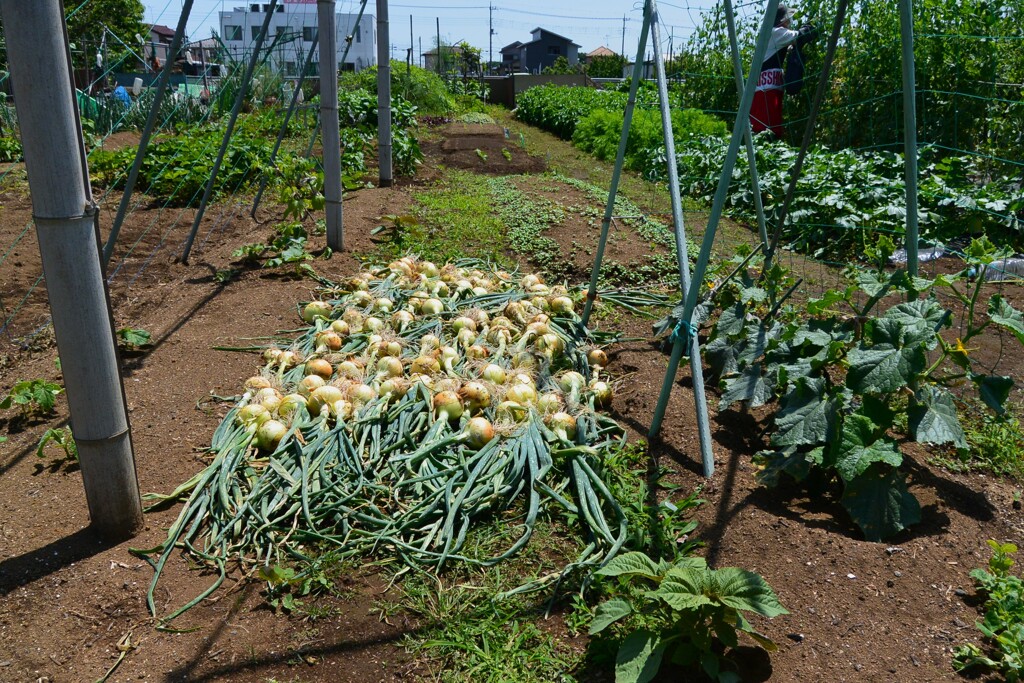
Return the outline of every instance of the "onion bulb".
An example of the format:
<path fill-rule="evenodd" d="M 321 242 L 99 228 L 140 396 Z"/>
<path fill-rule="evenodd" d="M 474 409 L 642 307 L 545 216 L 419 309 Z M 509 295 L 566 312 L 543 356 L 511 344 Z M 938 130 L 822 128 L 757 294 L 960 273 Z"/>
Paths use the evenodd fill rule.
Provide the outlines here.
<path fill-rule="evenodd" d="M 536 343 L 537 349 L 550 358 L 561 355 L 564 348 L 564 344 L 561 338 L 554 334 L 549 333 L 538 336 Z"/>
<path fill-rule="evenodd" d="M 422 336 L 420 342 L 421 353 L 425 354 L 432 350 L 438 349 L 440 346 L 440 339 L 434 334 L 429 333 Z"/>
<path fill-rule="evenodd" d="M 613 394 L 611 386 L 602 380 L 597 380 L 590 383 L 589 388 L 593 395 L 596 403 L 599 407 L 607 407 L 611 403 Z"/>
<path fill-rule="evenodd" d="M 329 414 L 340 420 L 347 420 L 352 414 L 354 409 L 353 404 L 346 400 L 343 399 L 336 401 L 329 406 Z"/>
<path fill-rule="evenodd" d="M 401 360 L 393 356 L 388 355 L 378 359 L 377 366 L 378 375 L 383 378 L 400 377 L 403 373 L 403 366 Z"/>
<path fill-rule="evenodd" d="M 476 332 L 466 328 L 462 328 L 457 332 L 456 339 L 457 343 L 464 348 L 467 348 L 475 342 L 477 337 Z"/>
<path fill-rule="evenodd" d="M 343 344 L 343 340 L 341 336 L 331 329 L 319 332 L 315 335 L 314 342 L 317 349 L 322 350 L 336 351 L 340 350 Z"/>
<path fill-rule="evenodd" d="M 306 398 L 299 394 L 294 393 L 286 395 L 282 398 L 277 410 L 277 414 L 281 417 L 286 417 L 290 416 L 301 407 L 305 408 L 307 404 Z"/>
<path fill-rule="evenodd" d="M 383 397 L 387 397 L 391 399 L 397 399 L 402 397 L 408 392 L 410 385 L 408 381 L 401 377 L 391 377 L 380 383 L 379 395 Z"/>
<path fill-rule="evenodd" d="M 363 317 L 362 313 L 352 308 L 347 308 L 342 315 L 342 320 L 348 325 L 351 333 L 356 333 L 362 331 L 363 327 Z"/>
<path fill-rule="evenodd" d="M 247 379 L 244 384 L 245 391 L 253 394 L 259 392 L 260 390 L 273 387 L 267 378 L 260 376 L 254 376 Z"/>
<path fill-rule="evenodd" d="M 277 363 L 282 370 L 286 370 L 291 368 L 297 366 L 300 361 L 300 357 L 294 351 L 288 350 L 283 350 L 277 357 Z"/>
<path fill-rule="evenodd" d="M 437 359 L 430 356 L 421 355 L 412 361 L 410 365 L 410 374 L 422 374 L 431 375 L 440 372 L 440 365 Z"/>
<path fill-rule="evenodd" d="M 465 316 L 459 316 L 454 319 L 451 324 L 453 330 L 457 332 L 467 327 L 472 332 L 477 332 L 477 325 L 476 321 L 469 317 Z"/>
<path fill-rule="evenodd" d="M 564 441 L 574 441 L 576 434 L 576 419 L 567 413 L 563 412 L 557 412 L 549 417 L 546 422 L 549 428 Z"/>
<path fill-rule="evenodd" d="M 372 304 L 373 309 L 385 313 L 390 312 L 394 307 L 394 302 L 389 298 L 385 297 L 381 297 L 374 300 Z"/>
<path fill-rule="evenodd" d="M 320 358 L 315 358 L 307 361 L 304 368 L 304 374 L 308 376 L 311 375 L 317 375 L 326 380 L 330 379 L 333 373 L 333 368 L 329 362 Z"/>
<path fill-rule="evenodd" d="M 529 290 L 529 288 L 537 284 L 541 283 L 541 278 L 537 275 L 532 273 L 528 273 L 522 277 L 521 284 L 523 288 Z"/>
<path fill-rule="evenodd" d="M 471 359 L 483 359 L 490 355 L 490 351 L 484 346 L 473 344 L 466 351 L 466 356 Z"/>
<path fill-rule="evenodd" d="M 256 403 L 251 403 L 240 408 L 236 414 L 236 422 L 242 425 L 253 428 L 272 418 L 269 412 L 263 405 Z"/>
<path fill-rule="evenodd" d="M 345 360 L 338 364 L 336 368 L 336 372 L 339 376 L 355 380 L 361 380 L 363 375 L 362 369 L 358 364 L 351 360 Z"/>
<path fill-rule="evenodd" d="M 500 366 L 492 363 L 485 366 L 481 373 L 482 378 L 490 382 L 497 384 L 504 384 L 507 376 L 505 370 Z"/>
<path fill-rule="evenodd" d="M 439 300 L 435 298 L 430 298 L 423 302 L 420 308 L 420 312 L 424 315 L 429 316 L 438 316 L 443 312 L 444 308 L 443 303 Z"/>
<path fill-rule="evenodd" d="M 384 321 L 378 317 L 370 316 L 363 321 L 363 330 L 371 332 L 379 332 L 385 325 Z"/>
<path fill-rule="evenodd" d="M 520 369 L 531 369 L 536 366 L 537 362 L 533 355 L 527 351 L 520 351 L 511 358 L 511 364 L 513 368 Z"/>
<path fill-rule="evenodd" d="M 343 339 L 348 336 L 351 332 L 349 325 L 345 320 L 337 319 L 331 322 L 329 329 Z"/>
<path fill-rule="evenodd" d="M 283 351 L 275 347 L 269 347 L 263 351 L 262 355 L 264 362 L 270 364 L 275 362 Z"/>
<path fill-rule="evenodd" d="M 566 296 L 552 296 L 549 301 L 551 311 L 556 314 L 564 316 L 571 315 L 574 311 L 574 305 L 572 299 Z"/>
<path fill-rule="evenodd" d="M 418 265 L 419 272 L 429 278 L 437 277 L 439 273 L 438 267 L 433 263 L 429 261 L 420 261 Z"/>
<path fill-rule="evenodd" d="M 382 353 L 388 356 L 399 357 L 402 352 L 402 347 L 400 343 L 396 341 L 391 341 L 382 343 L 380 348 Z"/>
<path fill-rule="evenodd" d="M 259 426 L 256 432 L 257 445 L 263 450 L 269 452 L 274 452 L 288 432 L 288 427 L 280 421 L 269 419 Z"/>
<path fill-rule="evenodd" d="M 409 311 L 399 310 L 394 313 L 391 318 L 392 325 L 401 330 L 411 323 L 415 320 L 414 316 Z"/>
<path fill-rule="evenodd" d="M 544 414 L 549 414 L 561 411 L 564 407 L 561 396 L 555 392 L 547 392 L 539 395 L 537 402 L 537 407 L 540 412 Z"/>
<path fill-rule="evenodd" d="M 439 420 L 443 419 L 448 421 L 455 420 L 462 416 L 463 411 L 463 407 L 458 395 L 452 391 L 441 391 L 434 395 L 432 403 L 435 411 Z"/>
<path fill-rule="evenodd" d="M 315 300 L 306 304 L 302 312 L 302 319 L 307 323 L 312 324 L 318 318 L 325 318 L 329 317 L 332 311 L 331 305 L 324 301 Z"/>
<path fill-rule="evenodd" d="M 602 349 L 594 348 L 587 352 L 588 363 L 593 366 L 606 367 L 608 362 L 608 356 Z"/>
<path fill-rule="evenodd" d="M 330 385 L 327 385 L 317 388 L 310 392 L 307 402 L 307 409 L 312 417 L 320 416 L 323 410 L 328 410 L 330 405 L 339 400 L 344 398 L 343 392 L 338 387 Z"/>
<path fill-rule="evenodd" d="M 373 303 L 374 299 L 373 295 L 367 291 L 359 290 L 354 292 L 350 295 L 349 300 L 353 305 L 364 308 L 369 306 Z"/>
<path fill-rule="evenodd" d="M 523 406 L 528 406 L 536 403 L 537 397 L 537 393 L 533 386 L 528 384 L 513 384 L 506 392 L 505 396 L 506 400 L 519 404 Z"/>
<path fill-rule="evenodd" d="M 466 443 L 470 448 L 480 449 L 488 443 L 494 438 L 494 430 L 490 421 L 482 417 L 473 417 L 468 422 L 465 429 Z"/>
<path fill-rule="evenodd" d="M 360 406 L 377 398 L 377 392 L 371 386 L 364 384 L 355 384 L 350 387 L 348 391 L 348 399 L 356 406 Z"/>
<path fill-rule="evenodd" d="M 321 376 L 313 374 L 315 375 L 308 375 L 299 382 L 296 388 L 297 393 L 305 397 L 308 397 L 312 391 L 327 384 Z"/>
<path fill-rule="evenodd" d="M 502 401 L 496 408 L 495 413 L 498 420 L 505 422 L 519 422 L 523 420 L 528 413 L 528 409 L 522 405 L 511 401 Z"/>
<path fill-rule="evenodd" d="M 479 412 L 490 405 L 491 399 L 490 393 L 484 385 L 479 382 L 474 381 L 466 383 L 459 391 L 458 394 L 472 414 Z"/>

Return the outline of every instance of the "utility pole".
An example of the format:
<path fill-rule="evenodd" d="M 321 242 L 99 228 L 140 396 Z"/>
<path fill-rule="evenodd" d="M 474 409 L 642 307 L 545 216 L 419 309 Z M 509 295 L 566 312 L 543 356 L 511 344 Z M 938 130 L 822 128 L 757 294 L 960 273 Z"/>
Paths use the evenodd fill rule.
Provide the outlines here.
<path fill-rule="evenodd" d="M 317 29 L 320 60 L 320 105 L 324 174 L 324 190 L 327 246 L 334 251 L 343 251 L 342 194 L 338 100 L 338 72 L 337 33 L 335 25 L 335 0 L 317 0 L 318 18 Z"/>
<path fill-rule="evenodd" d="M 622 39 L 620 51 L 620 55 L 625 55 L 625 38 L 627 17 L 624 14 L 623 18 L 622 35 Z"/>
<path fill-rule="evenodd" d="M 490 68 L 493 61 L 493 36 L 495 32 L 493 28 L 493 11 L 495 7 L 489 4 L 489 38 L 488 71 L 490 74 Z"/>
<path fill-rule="evenodd" d="M 133 536 L 143 527 L 143 517 L 124 390 L 118 360 L 112 314 L 101 262 L 99 234 L 75 95 L 62 4 L 59 0 L 0 0 L 12 80 L 42 264 L 66 389 L 90 518 L 99 534 L 111 540 Z"/>
<path fill-rule="evenodd" d="M 414 55 L 413 54 L 415 47 L 415 41 L 413 33 L 413 15 L 410 14 L 410 20 L 409 24 L 410 30 L 410 39 L 409 58 L 407 61 L 407 77 L 411 77 L 411 66 L 413 62 Z"/>
<path fill-rule="evenodd" d="M 439 23 L 439 16 L 436 19 L 436 50 L 437 72 L 440 75 L 442 71 L 441 60 L 441 41 Z"/>
<path fill-rule="evenodd" d="M 388 7 L 388 0 L 377 0 L 378 69 L 377 74 L 378 122 L 378 145 L 379 187 L 390 187 L 393 183 L 392 157 L 391 96 L 391 70 L 388 50 L 390 43 Z"/>

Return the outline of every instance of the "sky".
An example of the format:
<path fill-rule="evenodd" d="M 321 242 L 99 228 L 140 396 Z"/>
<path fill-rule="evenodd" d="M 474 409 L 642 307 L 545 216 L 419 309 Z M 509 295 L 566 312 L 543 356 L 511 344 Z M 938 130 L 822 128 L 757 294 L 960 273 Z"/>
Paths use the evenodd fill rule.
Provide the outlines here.
<path fill-rule="evenodd" d="M 499 48 L 515 41 L 528 42 L 532 28 L 541 27 L 571 39 L 581 46 L 580 52 L 585 53 L 604 45 L 619 53 L 625 43 L 625 53 L 631 58 L 635 56 L 642 18 L 642 2 L 607 0 L 514 0 L 493 0 L 490 6 L 486 0 L 399 0 L 388 5 L 392 52 L 392 58 L 404 60 L 410 44 L 410 16 L 412 20 L 413 43 L 418 56 L 421 40 L 424 52 L 434 45 L 438 20 L 442 39 L 446 44 L 466 41 L 482 50 L 482 56 L 488 60 L 488 50 L 493 48 L 494 60 L 500 60 Z M 713 5 L 715 0 L 674 0 L 658 3 L 663 29 L 663 52 L 668 54 L 670 37 L 677 43 L 690 33 L 701 18 L 701 11 Z M 247 4 L 238 0 L 195 0 L 187 30 L 191 40 L 206 38 L 219 26 L 219 12 Z M 144 0 L 146 21 L 175 27 L 181 10 L 182 0 Z M 338 12 L 358 13 L 359 0 L 337 0 Z M 735 3 L 741 12 L 754 10 L 749 1 Z M 376 16 L 376 0 L 370 0 L 365 13 Z M 488 40 L 489 20 L 495 33 L 490 48 Z"/>

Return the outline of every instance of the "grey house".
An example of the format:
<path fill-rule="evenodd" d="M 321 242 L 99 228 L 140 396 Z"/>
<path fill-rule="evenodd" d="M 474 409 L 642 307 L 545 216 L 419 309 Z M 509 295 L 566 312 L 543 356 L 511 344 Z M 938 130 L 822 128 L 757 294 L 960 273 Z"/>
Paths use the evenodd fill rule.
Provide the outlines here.
<path fill-rule="evenodd" d="M 507 71 L 527 71 L 533 73 L 540 73 L 543 69 L 552 65 L 558 57 L 565 57 L 570 65 L 576 65 L 578 61 L 578 50 L 580 46 L 569 39 L 565 37 L 538 27 L 531 31 L 532 40 L 525 43 L 515 42 L 501 49 L 503 69 Z"/>

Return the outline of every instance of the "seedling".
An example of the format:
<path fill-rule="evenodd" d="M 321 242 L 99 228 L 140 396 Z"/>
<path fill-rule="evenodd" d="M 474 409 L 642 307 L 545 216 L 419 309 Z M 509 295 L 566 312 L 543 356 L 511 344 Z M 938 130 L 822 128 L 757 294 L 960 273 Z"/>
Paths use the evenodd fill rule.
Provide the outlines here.
<path fill-rule="evenodd" d="M 68 427 L 47 429 L 40 440 L 36 453 L 37 457 L 42 458 L 46 457 L 45 452 L 46 446 L 52 443 L 60 448 L 63 452 L 62 461 L 69 463 L 78 462 L 78 455 L 77 446 L 72 433 Z"/>
<path fill-rule="evenodd" d="M 7 396 L 0 402 L 0 409 L 9 409 L 12 405 L 16 405 L 20 408 L 22 416 L 26 418 L 49 415 L 54 412 L 56 397 L 65 391 L 61 386 L 43 379 L 34 379 L 19 382 L 14 385 Z"/>
<path fill-rule="evenodd" d="M 149 345 L 151 341 L 151 334 L 144 329 L 140 328 L 123 327 L 116 332 L 118 340 L 126 350 L 137 350 Z"/>

